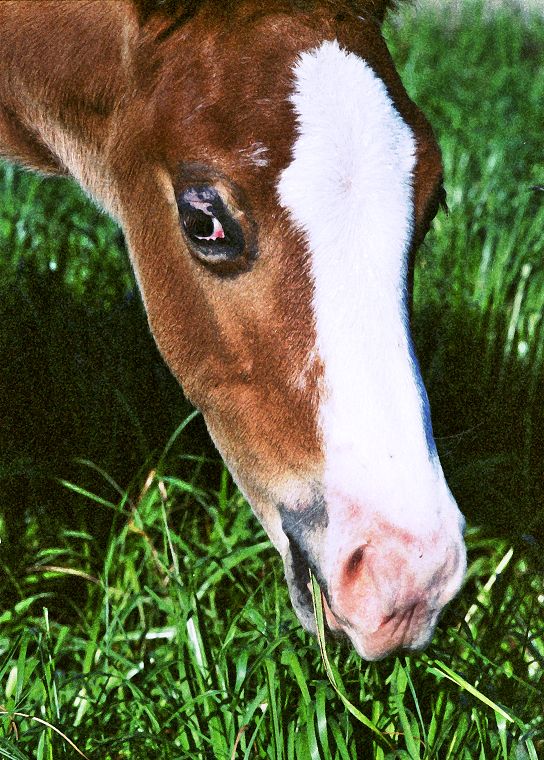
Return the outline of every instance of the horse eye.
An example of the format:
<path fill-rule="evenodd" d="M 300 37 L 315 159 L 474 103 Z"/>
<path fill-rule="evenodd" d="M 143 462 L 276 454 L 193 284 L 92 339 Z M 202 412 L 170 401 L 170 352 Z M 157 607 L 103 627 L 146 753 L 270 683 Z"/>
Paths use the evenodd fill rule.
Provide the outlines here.
<path fill-rule="evenodd" d="M 236 221 L 228 210 L 216 189 L 210 186 L 189 187 L 180 193 L 177 200 L 182 229 L 191 246 L 191 250 L 200 259 L 207 263 L 231 261 L 237 258 L 243 253 L 245 245 L 244 237 L 240 224 Z"/>
<path fill-rule="evenodd" d="M 209 242 L 211 241 L 224 240 L 225 234 L 223 227 L 219 220 L 214 216 L 207 212 L 190 207 L 190 209 L 184 209 L 182 213 L 182 222 L 184 229 L 188 236 L 196 242 L 201 241 Z"/>

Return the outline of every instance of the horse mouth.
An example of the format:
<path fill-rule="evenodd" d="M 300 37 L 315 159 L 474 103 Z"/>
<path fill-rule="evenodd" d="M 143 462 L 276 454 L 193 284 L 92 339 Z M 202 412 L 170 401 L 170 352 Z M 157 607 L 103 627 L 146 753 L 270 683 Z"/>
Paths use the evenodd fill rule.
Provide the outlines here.
<path fill-rule="evenodd" d="M 317 630 L 311 588 L 311 575 L 316 578 L 321 592 L 325 616 L 331 633 L 335 636 L 346 637 L 345 632 L 340 629 L 340 625 L 330 607 L 327 585 L 315 563 L 303 553 L 295 542 L 290 541 L 289 551 L 285 559 L 285 568 L 286 578 L 293 606 L 298 618 L 305 629 L 315 634 Z"/>
<path fill-rule="evenodd" d="M 349 620 L 333 611 L 330 599 L 328 586 L 315 563 L 301 550 L 295 542 L 291 541 L 287 554 L 284 560 L 286 577 L 293 607 L 302 626 L 311 633 L 317 634 L 317 627 L 311 588 L 311 574 L 316 578 L 321 592 L 324 618 L 326 625 L 327 634 L 336 639 L 349 640 L 361 657 L 369 661 L 379 660 L 395 651 L 419 651 L 427 645 L 432 635 L 438 616 L 437 610 L 429 609 L 425 603 L 408 605 L 405 610 L 399 610 L 367 628 Z"/>

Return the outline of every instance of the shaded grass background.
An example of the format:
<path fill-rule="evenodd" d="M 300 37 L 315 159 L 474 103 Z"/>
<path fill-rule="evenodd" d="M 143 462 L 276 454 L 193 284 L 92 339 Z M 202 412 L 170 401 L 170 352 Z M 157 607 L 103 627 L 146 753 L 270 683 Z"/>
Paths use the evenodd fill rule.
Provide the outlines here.
<path fill-rule="evenodd" d="M 470 522 L 468 537 L 470 564 L 465 591 L 451 606 L 426 654 L 367 665 L 339 643 L 329 642 L 330 663 L 346 696 L 384 734 L 381 743 L 351 715 L 326 678 L 316 641 L 301 631 L 290 608 L 280 562 L 210 446 L 199 416 L 181 424 L 190 411 L 152 344 L 118 230 L 66 181 L 40 179 L 3 166 L 0 224 L 0 703 L 8 714 L 0 723 L 0 758 L 75 758 L 75 752 L 43 719 L 68 736 L 92 758 L 476 758 L 533 758 L 543 753 L 544 569 L 542 534 L 544 431 L 543 241 L 544 194 L 530 188 L 543 183 L 544 22 L 507 9 L 489 17 L 474 3 L 461 16 L 404 13 L 387 27 L 387 35 L 407 89 L 431 119 L 443 150 L 449 214 L 440 213 L 418 256 L 415 289 L 414 336 L 429 393 L 439 448 L 449 482 Z M 467 689 L 446 679 L 442 663 L 497 705 L 495 710 Z"/>

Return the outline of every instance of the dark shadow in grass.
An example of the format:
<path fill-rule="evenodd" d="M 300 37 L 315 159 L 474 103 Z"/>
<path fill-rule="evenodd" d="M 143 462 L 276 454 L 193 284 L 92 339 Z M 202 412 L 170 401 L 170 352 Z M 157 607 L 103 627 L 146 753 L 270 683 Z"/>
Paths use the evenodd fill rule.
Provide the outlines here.
<path fill-rule="evenodd" d="M 494 338 L 490 339 L 491 326 L 475 312 L 465 309 L 463 313 L 429 307 L 420 311 L 414 321 L 414 332 L 422 369 L 430 397 L 434 428 L 443 465 L 450 486 L 470 523 L 487 526 L 493 535 L 504 535 L 532 547 L 542 534 L 544 490 L 544 374 L 539 371 L 538 362 L 530 354 L 522 361 L 517 357 L 505 358 L 507 325 L 496 319 L 493 326 Z M 534 347 L 540 346 L 542 336 L 535 336 Z"/>
<path fill-rule="evenodd" d="M 75 460 L 79 457 L 90 461 L 107 472 L 123 489 L 131 488 L 134 497 L 172 433 L 191 409 L 158 353 L 151 336 L 139 295 L 132 289 L 111 308 L 101 310 L 76 297 L 65 282 L 62 271 L 38 273 L 27 260 L 14 277 L 0 285 L 0 516 L 4 521 L 0 559 L 7 571 L 0 582 L 0 593 L 13 594 L 12 580 L 35 562 L 35 550 L 63 545 L 62 530 L 86 531 L 94 538 L 97 573 L 102 565 L 102 553 L 116 516 L 112 510 L 100 507 L 61 485 L 57 479 L 62 478 L 117 504 L 121 498 L 99 473 Z M 196 418 L 178 440 L 171 454 L 177 473 L 190 481 L 195 465 L 181 460 L 182 454 L 215 456 L 201 418 Z M 78 579 L 63 579 L 52 585 L 76 596 L 84 586 Z M 200 476 L 218 477 L 216 465 Z"/>

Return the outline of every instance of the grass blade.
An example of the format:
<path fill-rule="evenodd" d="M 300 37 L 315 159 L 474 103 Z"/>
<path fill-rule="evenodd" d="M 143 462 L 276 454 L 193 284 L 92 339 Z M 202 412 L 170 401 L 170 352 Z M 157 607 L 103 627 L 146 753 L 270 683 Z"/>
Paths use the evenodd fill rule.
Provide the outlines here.
<path fill-rule="evenodd" d="M 314 575 L 310 571 L 311 591 L 317 630 L 317 635 L 323 664 L 328 678 L 333 688 L 350 714 L 372 732 L 380 745 L 388 749 L 391 749 L 391 744 L 374 723 L 370 720 L 350 702 L 338 686 L 328 656 L 325 640 L 324 615 L 323 610 L 322 593 L 318 583 Z"/>

